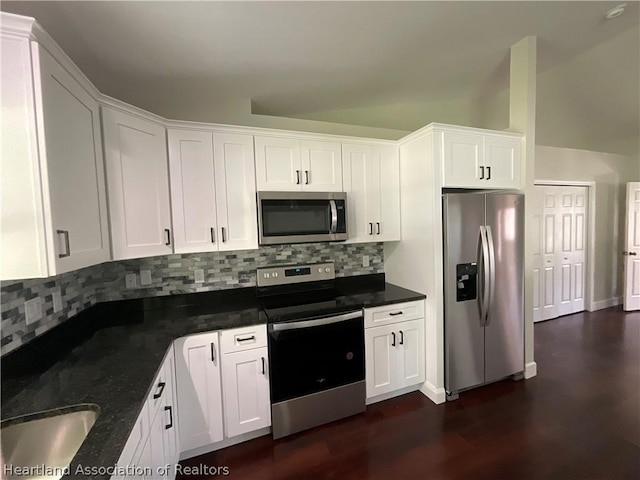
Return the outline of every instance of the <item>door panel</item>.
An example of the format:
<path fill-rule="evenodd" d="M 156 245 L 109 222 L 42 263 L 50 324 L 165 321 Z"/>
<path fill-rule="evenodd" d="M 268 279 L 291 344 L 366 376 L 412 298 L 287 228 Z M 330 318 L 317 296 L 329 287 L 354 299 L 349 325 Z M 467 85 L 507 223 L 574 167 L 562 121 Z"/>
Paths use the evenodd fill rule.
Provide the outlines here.
<path fill-rule="evenodd" d="M 640 310 L 640 182 L 629 182 L 627 185 L 627 196 L 626 219 L 625 257 L 624 298 L 623 304 L 625 310 L 629 311 L 636 310 Z"/>
<path fill-rule="evenodd" d="M 485 341 L 485 379 L 488 383 L 524 370 L 524 308 L 523 303 L 524 281 L 524 196 L 509 194 L 486 194 L 486 226 L 491 228 L 495 260 L 495 300 L 490 306 L 487 324 L 484 331 Z"/>
<path fill-rule="evenodd" d="M 480 226 L 484 224 L 484 196 L 480 194 L 449 194 L 443 196 L 444 254 L 445 325 L 445 387 L 448 392 L 453 392 L 476 385 L 484 383 L 484 329 L 480 322 L 477 297 L 458 301 L 457 264 L 478 264 L 477 244 Z M 471 283 L 477 286 L 477 280 Z"/>
<path fill-rule="evenodd" d="M 423 382 L 425 378 L 424 339 L 424 320 L 420 319 L 401 323 L 395 325 L 398 338 L 397 346 L 398 360 L 398 375 L 399 375 L 397 388 L 405 387 L 417 384 Z"/>
<path fill-rule="evenodd" d="M 218 247 L 217 238 L 210 232 L 217 227 L 215 182 L 212 135 L 210 132 L 175 130 L 168 130 L 168 139 L 171 192 L 175 247 L 175 253 L 185 253 L 209 251 L 217 251 Z"/>
<path fill-rule="evenodd" d="M 272 137 L 259 137 L 254 137 L 255 147 L 256 181 L 258 191 L 298 191 L 302 189 L 302 178 L 300 152 L 300 140 Z"/>
<path fill-rule="evenodd" d="M 103 122 L 112 237 L 112 243 L 114 260 L 149 256 L 170 254 L 173 250 L 171 238 L 167 238 L 167 231 L 171 233 L 171 217 L 169 195 L 169 181 L 165 129 L 162 125 L 141 118 L 108 108 L 103 108 Z"/>
<path fill-rule="evenodd" d="M 543 270 L 543 234 L 544 230 L 542 222 L 543 221 L 542 212 L 542 192 L 540 188 L 535 188 L 530 197 L 532 212 L 532 223 L 531 227 L 533 242 L 533 300 L 534 322 L 542 321 L 542 308 L 543 278 L 542 274 Z"/>
<path fill-rule="evenodd" d="M 44 50 L 36 49 L 40 56 L 41 82 L 42 93 L 36 97 L 41 104 L 45 151 L 43 157 L 49 182 L 49 187 L 54 244 L 53 258 L 56 269 L 49 274 L 59 274 L 109 260 L 109 248 L 104 170 L 101 144 L 98 103 Z M 66 239 L 69 244 L 70 255 L 59 257 L 67 251 Z M 58 236 L 56 230 L 69 232 Z"/>
<path fill-rule="evenodd" d="M 252 249 L 258 249 L 257 216 L 253 140 L 250 135 L 223 134 L 215 133 L 213 138 L 216 178 L 217 218 L 218 224 L 217 243 L 220 251 Z M 221 228 L 225 227 L 224 236 Z"/>
<path fill-rule="evenodd" d="M 177 402 L 179 423 L 180 449 L 186 451 L 214 443 L 223 440 L 223 429 L 222 398 L 218 333 L 214 332 L 178 338 L 175 343 L 176 367 Z"/>
<path fill-rule="evenodd" d="M 301 141 L 301 163 L 303 190 L 307 191 L 330 192 L 341 192 L 343 187 L 342 174 L 342 165 L 341 144 L 337 142 Z"/>
<path fill-rule="evenodd" d="M 227 437 L 231 437 L 259 429 L 271 425 L 271 408 L 269 391 L 267 347 L 225 354 L 222 360 L 222 370 L 225 416 L 225 422 Z"/>
<path fill-rule="evenodd" d="M 584 310 L 585 306 L 584 291 L 585 285 L 586 237 L 587 200 L 588 192 L 587 187 L 559 186 L 536 186 L 535 190 L 544 197 L 542 213 L 545 219 L 543 226 L 545 274 L 541 278 L 540 288 L 544 293 L 544 307 L 538 319 L 545 320 Z"/>
<path fill-rule="evenodd" d="M 452 132 L 443 132 L 443 185 L 449 187 L 474 187 L 478 188 L 486 187 L 485 181 L 480 179 L 480 166 L 484 166 L 483 135 Z"/>
<path fill-rule="evenodd" d="M 371 398 L 386 393 L 390 392 L 396 389 L 397 374 L 397 365 L 395 347 L 392 346 L 392 333 L 397 325 L 386 325 L 382 326 L 365 329 L 366 388 L 367 392 L 367 398 Z"/>

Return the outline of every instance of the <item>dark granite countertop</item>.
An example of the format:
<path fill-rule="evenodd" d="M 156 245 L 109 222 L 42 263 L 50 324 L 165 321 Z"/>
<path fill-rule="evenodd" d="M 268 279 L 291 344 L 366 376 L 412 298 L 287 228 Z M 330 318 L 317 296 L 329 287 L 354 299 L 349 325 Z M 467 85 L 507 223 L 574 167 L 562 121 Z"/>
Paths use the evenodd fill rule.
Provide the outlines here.
<path fill-rule="evenodd" d="M 108 466 L 116 463 L 152 386 L 152 382 L 173 340 L 189 334 L 246 326 L 265 322 L 252 288 L 101 303 L 94 306 L 2 358 L 2 419 L 83 403 L 98 404 L 101 414 L 72 462 L 71 473 L 79 463 L 85 466 Z M 337 279 L 336 286 L 343 295 L 340 299 L 341 304 L 357 307 L 370 307 L 422 299 L 426 296 L 384 282 L 384 274 Z"/>

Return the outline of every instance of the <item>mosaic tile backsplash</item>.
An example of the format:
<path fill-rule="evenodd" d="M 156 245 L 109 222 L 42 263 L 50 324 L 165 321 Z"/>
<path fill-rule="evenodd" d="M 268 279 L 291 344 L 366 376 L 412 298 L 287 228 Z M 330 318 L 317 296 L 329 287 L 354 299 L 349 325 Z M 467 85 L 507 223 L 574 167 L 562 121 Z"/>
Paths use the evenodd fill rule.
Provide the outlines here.
<path fill-rule="evenodd" d="M 98 302 L 255 286 L 255 268 L 268 265 L 335 261 L 336 277 L 351 276 L 384 272 L 383 243 L 375 243 L 346 245 L 340 244 L 314 243 L 263 247 L 256 250 L 171 255 L 105 263 L 45 279 L 31 279 L 2 282 L 0 287 L 1 325 L 0 355 L 4 355 L 94 304 Z M 36 298 L 41 300 L 42 318 L 30 324 L 26 323 L 24 302 Z M 147 286 L 140 286 L 140 271 L 150 270 L 152 283 Z M 125 289 L 125 275 L 136 274 L 137 288 Z M 63 308 L 54 314 L 54 294 L 59 290 Z M 202 269 L 204 273 L 204 283 L 194 283 L 194 269 Z M 369 255 L 370 267 L 362 267 L 363 255 Z"/>

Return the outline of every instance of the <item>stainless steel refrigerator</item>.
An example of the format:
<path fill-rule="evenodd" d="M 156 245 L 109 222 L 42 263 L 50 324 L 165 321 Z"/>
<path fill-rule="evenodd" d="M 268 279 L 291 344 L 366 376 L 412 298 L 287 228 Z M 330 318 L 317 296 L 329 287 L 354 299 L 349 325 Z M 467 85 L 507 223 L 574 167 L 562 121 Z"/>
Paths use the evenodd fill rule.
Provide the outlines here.
<path fill-rule="evenodd" d="M 524 195 L 499 192 L 470 192 L 466 193 L 447 193 L 443 195 L 444 244 L 445 346 L 445 387 L 449 399 L 454 399 L 463 390 L 519 374 L 524 371 L 524 300 L 523 295 L 524 271 Z"/>

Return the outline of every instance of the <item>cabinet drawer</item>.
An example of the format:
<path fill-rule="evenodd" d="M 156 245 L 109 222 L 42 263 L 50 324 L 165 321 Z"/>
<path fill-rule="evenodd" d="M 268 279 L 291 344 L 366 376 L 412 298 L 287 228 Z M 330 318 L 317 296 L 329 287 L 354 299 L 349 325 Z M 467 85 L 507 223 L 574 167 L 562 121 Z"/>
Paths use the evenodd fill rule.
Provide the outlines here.
<path fill-rule="evenodd" d="M 262 324 L 248 327 L 220 331 L 220 346 L 222 354 L 252 349 L 267 346 L 267 334 L 266 325 Z"/>
<path fill-rule="evenodd" d="M 365 322 L 365 328 L 382 325 L 400 322 L 424 317 L 424 300 L 412 302 L 400 303 L 364 309 Z"/>

